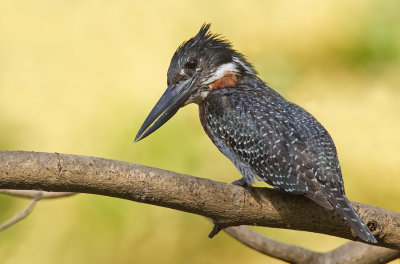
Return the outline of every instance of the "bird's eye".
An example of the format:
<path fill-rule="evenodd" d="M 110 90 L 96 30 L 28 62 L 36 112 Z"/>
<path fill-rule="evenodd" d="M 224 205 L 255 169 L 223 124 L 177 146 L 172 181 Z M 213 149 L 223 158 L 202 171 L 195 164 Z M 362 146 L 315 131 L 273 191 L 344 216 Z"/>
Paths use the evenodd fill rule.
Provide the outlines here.
<path fill-rule="evenodd" d="M 192 58 L 185 64 L 185 68 L 190 69 L 192 70 L 196 68 L 198 64 L 198 60 L 196 58 Z"/>

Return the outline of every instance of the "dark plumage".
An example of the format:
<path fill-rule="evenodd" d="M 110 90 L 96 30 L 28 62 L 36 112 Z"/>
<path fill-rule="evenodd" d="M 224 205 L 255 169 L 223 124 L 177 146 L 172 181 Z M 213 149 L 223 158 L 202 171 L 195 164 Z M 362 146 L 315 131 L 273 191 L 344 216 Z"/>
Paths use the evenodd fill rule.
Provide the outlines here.
<path fill-rule="evenodd" d="M 137 135 L 136 140 L 140 140 L 154 131 L 173 116 L 180 107 L 193 102 L 199 104 L 201 122 L 207 134 L 222 153 L 232 161 L 244 177 L 235 184 L 250 185 L 256 180 L 261 180 L 280 190 L 297 195 L 304 195 L 325 208 L 338 211 L 361 239 L 367 242 L 376 243 L 377 241 L 354 210 L 346 197 L 340 168 L 334 143 L 327 131 L 314 117 L 302 108 L 286 100 L 258 78 L 252 65 L 239 53 L 232 48 L 230 43 L 208 32 L 210 25 L 204 25 L 196 36 L 180 46 L 173 56 L 168 73 L 168 88 L 148 117 Z"/>

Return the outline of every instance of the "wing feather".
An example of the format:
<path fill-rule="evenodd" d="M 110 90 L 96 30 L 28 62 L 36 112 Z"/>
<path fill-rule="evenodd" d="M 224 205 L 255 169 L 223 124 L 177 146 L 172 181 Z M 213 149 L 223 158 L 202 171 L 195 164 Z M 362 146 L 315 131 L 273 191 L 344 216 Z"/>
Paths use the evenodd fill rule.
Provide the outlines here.
<path fill-rule="evenodd" d="M 226 155 L 236 166 L 244 177 L 249 183 L 257 179 L 261 179 L 276 188 L 295 194 L 303 194 L 327 208 L 332 209 L 331 205 L 327 199 L 324 186 L 329 185 L 342 186 L 340 170 L 336 155 L 336 150 L 332 140 L 324 128 L 309 114 L 301 108 L 284 100 L 253 92 L 235 92 L 235 89 L 227 89 L 214 92 L 207 98 L 207 102 L 203 106 L 202 123 L 206 131 L 222 153 Z M 328 183 L 326 179 L 333 179 Z"/>

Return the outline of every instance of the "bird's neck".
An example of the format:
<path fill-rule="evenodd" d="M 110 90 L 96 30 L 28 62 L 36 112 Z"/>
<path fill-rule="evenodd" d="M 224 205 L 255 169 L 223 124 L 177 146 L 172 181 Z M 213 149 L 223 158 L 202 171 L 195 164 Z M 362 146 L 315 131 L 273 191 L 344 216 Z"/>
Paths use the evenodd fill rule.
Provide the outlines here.
<path fill-rule="evenodd" d="M 232 88 L 236 87 L 237 84 L 241 78 L 241 76 L 238 72 L 230 71 L 225 71 L 221 78 L 218 79 L 208 85 L 210 88 L 211 92 L 216 90 L 228 88 Z"/>

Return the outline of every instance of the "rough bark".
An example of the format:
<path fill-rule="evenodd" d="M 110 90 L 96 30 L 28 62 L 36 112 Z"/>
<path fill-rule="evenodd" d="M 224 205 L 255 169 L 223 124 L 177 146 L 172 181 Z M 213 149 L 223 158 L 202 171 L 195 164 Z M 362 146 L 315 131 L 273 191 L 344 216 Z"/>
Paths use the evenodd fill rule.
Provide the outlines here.
<path fill-rule="evenodd" d="M 214 220 L 222 227 L 245 225 L 254 225 L 307 231 L 331 235 L 354 240 L 359 240 L 338 214 L 317 206 L 306 198 L 283 193 L 269 188 L 255 188 L 251 191 L 245 188 L 229 184 L 124 162 L 99 158 L 53 153 L 44 153 L 17 151 L 0 151 L 0 189 L 38 190 L 64 192 L 76 192 L 89 193 L 121 198 L 143 203 L 147 203 L 205 216 Z M 371 229 L 378 241 L 379 246 L 400 250 L 400 214 L 376 207 L 359 203 L 352 203 L 356 210 Z"/>

